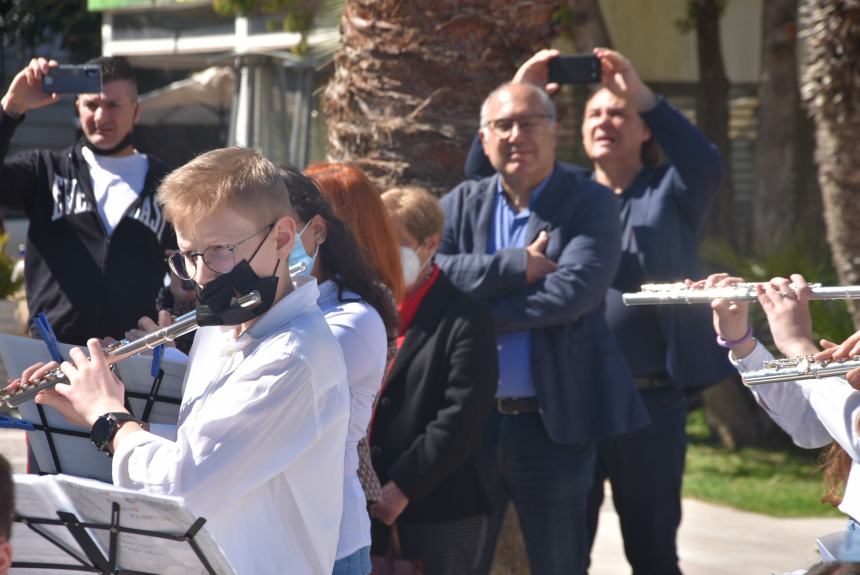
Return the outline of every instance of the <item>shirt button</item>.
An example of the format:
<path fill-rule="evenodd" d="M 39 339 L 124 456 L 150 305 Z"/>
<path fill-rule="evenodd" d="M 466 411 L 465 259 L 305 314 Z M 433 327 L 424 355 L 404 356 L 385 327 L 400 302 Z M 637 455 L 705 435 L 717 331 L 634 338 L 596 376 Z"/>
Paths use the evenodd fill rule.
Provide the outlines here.
<path fill-rule="evenodd" d="M 375 457 L 379 456 L 382 452 L 382 448 L 378 446 L 373 446 L 371 449 L 371 455 Z"/>
<path fill-rule="evenodd" d="M 382 397 L 379 403 L 380 407 L 387 408 L 391 403 L 391 399 L 388 397 Z"/>

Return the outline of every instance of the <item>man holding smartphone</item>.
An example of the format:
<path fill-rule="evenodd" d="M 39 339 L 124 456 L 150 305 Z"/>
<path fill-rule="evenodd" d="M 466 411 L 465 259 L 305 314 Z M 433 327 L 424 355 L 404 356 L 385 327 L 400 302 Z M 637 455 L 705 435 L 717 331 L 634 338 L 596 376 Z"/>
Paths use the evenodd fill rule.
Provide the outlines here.
<path fill-rule="evenodd" d="M 57 61 L 35 58 L 15 76 L 0 103 L 0 183 L 0 206 L 22 211 L 29 219 L 25 261 L 25 281 L 30 317 L 44 311 L 60 341 L 81 344 L 91 337 L 123 337 L 126 331 L 136 327 L 140 316 L 156 316 L 155 300 L 166 273 L 165 250 L 177 247 L 174 233 L 154 198 L 157 185 L 169 169 L 157 159 L 137 152 L 132 145 L 132 133 L 139 114 L 136 79 L 129 63 L 122 58 L 104 57 L 91 61 L 101 72 L 101 92 L 77 95 L 76 105 L 84 135 L 76 145 L 63 151 L 30 150 L 5 158 L 13 135 L 28 111 L 56 103 L 60 95 L 45 92 L 45 80 L 58 66 Z M 62 89 L 62 79 L 59 75 L 46 85 Z"/>
<path fill-rule="evenodd" d="M 589 533 L 593 543 L 604 492 L 604 480 L 609 480 L 624 539 L 625 552 L 635 575 L 680 575 L 675 537 L 681 520 L 681 489 L 686 449 L 686 394 L 715 383 L 731 374 L 725 352 L 716 346 L 710 329 L 709 310 L 693 306 L 625 307 L 621 293 L 638 291 L 643 283 L 676 281 L 686 277 L 699 277 L 697 258 L 699 232 L 721 178 L 721 159 L 718 150 L 677 110 L 642 82 L 631 62 L 615 51 L 597 47 L 593 53 L 601 64 L 600 86 L 587 101 L 582 127 L 583 146 L 594 166 L 583 173 L 614 191 L 621 203 L 621 262 L 606 297 L 605 318 L 617 338 L 653 424 L 636 431 L 599 440 L 594 481 L 589 502 Z M 541 86 L 548 94 L 556 92 L 560 85 L 550 76 L 549 63 L 559 55 L 555 50 L 541 50 L 519 68 L 513 80 Z M 474 144 L 465 168 L 468 176 L 487 175 L 478 149 Z M 669 162 L 657 165 L 657 144 L 667 154 Z"/>

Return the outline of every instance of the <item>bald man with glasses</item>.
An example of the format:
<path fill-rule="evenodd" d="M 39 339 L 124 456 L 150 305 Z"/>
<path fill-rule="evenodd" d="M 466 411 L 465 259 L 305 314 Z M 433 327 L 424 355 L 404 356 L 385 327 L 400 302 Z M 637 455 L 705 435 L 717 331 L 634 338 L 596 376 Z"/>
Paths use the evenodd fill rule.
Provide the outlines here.
<path fill-rule="evenodd" d="M 610 190 L 555 162 L 557 128 L 555 106 L 543 90 L 528 83 L 508 83 L 491 92 L 481 108 L 480 142 L 496 173 L 482 180 L 463 182 L 441 200 L 447 217 L 436 261 L 458 287 L 489 304 L 496 314 L 500 378 L 495 405 L 484 434 L 483 455 L 486 478 L 493 505 L 480 573 L 489 573 L 496 541 L 508 502 L 516 506 L 532 573 L 585 574 L 588 551 L 586 504 L 594 473 L 596 439 L 639 428 L 649 421 L 611 331 L 603 318 L 602 304 L 620 259 L 619 205 Z"/>

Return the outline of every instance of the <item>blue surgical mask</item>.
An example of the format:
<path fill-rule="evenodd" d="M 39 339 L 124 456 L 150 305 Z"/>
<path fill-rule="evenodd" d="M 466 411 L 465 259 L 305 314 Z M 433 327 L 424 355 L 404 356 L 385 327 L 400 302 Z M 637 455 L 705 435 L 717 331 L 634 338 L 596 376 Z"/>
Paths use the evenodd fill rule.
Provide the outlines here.
<path fill-rule="evenodd" d="M 295 276 L 310 275 L 314 266 L 315 260 L 319 250 L 319 245 L 317 245 L 313 256 L 308 255 L 301 238 L 303 234 L 308 227 L 312 220 L 311 218 L 297 235 L 292 250 L 290 254 L 288 263 L 291 276 Z"/>

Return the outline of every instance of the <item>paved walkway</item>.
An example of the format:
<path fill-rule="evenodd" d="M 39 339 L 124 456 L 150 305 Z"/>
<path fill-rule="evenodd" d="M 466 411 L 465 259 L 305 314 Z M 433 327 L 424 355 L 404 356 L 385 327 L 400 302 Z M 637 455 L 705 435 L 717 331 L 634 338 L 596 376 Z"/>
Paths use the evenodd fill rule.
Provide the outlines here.
<path fill-rule="evenodd" d="M 693 500 L 684 500 L 684 518 L 679 537 L 681 565 L 685 575 L 767 575 L 786 572 L 806 567 L 818 561 L 814 539 L 818 536 L 842 529 L 845 523 L 843 519 L 779 519 L 757 514 L 738 511 Z M 611 496 L 607 498 L 601 513 L 600 524 L 590 575 L 630 575 L 630 570 L 624 557 L 617 516 L 611 504 Z M 9 459 L 18 473 L 25 469 L 24 432 L 0 429 L 0 453 Z"/>
<path fill-rule="evenodd" d="M 846 521 L 840 518 L 819 518 L 785 519 L 741 511 L 685 498 L 683 502 L 683 519 L 678 541 L 682 572 L 686 575 L 761 575 L 780 574 L 808 567 L 818 561 L 816 537 L 844 529 Z M 630 575 L 630 569 L 624 556 L 617 515 L 611 505 L 611 497 L 607 497 L 602 509 L 590 575 Z"/>

